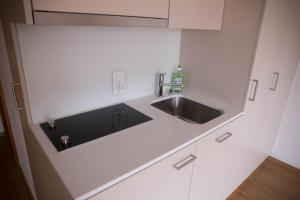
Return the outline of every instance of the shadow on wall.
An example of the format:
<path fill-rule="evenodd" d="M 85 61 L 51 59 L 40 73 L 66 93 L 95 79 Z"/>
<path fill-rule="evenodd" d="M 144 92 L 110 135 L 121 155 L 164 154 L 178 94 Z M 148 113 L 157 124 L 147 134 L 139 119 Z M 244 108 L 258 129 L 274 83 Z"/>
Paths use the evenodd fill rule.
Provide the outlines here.
<path fill-rule="evenodd" d="M 187 72 L 187 86 L 192 90 L 203 93 L 207 93 L 222 99 L 235 106 L 240 110 L 243 106 L 245 91 L 248 84 L 248 76 L 250 72 L 252 59 L 255 52 L 256 40 L 260 22 L 260 16 L 262 12 L 263 4 L 264 0 L 227 0 L 225 5 L 222 29 L 221 31 L 182 30 L 181 48 L 180 63 Z"/>

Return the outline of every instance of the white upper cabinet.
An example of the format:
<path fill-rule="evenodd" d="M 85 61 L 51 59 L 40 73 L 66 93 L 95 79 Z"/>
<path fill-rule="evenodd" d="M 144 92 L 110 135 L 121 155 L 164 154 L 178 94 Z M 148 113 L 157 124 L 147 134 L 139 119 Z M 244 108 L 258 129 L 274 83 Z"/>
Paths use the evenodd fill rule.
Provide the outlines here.
<path fill-rule="evenodd" d="M 196 29 L 217 30 L 221 30 L 223 14 L 224 6 L 224 0 L 170 0 L 169 23 L 169 28 Z"/>
<path fill-rule="evenodd" d="M 33 6 L 33 10 L 44 11 L 66 12 L 75 13 L 82 13 L 99 14 L 112 15 L 135 16 L 141 17 L 164 18 L 168 18 L 169 0 L 33 0 L 32 2 Z"/>
<path fill-rule="evenodd" d="M 224 0 L 138 0 L 64 0 L 32 0 L 32 6 L 34 11 L 47 11 L 63 13 L 88 14 L 96 14 L 120 16 L 129 16 L 162 19 L 169 19 L 169 28 L 193 29 L 216 30 L 221 30 L 224 6 Z"/>

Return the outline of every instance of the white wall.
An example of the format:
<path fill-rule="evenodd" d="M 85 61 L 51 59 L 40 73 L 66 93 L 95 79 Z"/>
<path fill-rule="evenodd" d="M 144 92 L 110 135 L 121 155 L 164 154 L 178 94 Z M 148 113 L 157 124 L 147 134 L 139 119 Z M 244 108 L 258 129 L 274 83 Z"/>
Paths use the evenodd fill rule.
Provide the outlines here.
<path fill-rule="evenodd" d="M 2 25 L 0 25 L 0 78 L 3 89 L 4 96 L 8 112 L 8 115 L 10 122 L 14 140 L 21 169 L 32 192 L 35 198 L 35 193 L 33 181 L 29 162 L 23 132 L 19 114 L 15 106 L 11 86 L 12 80 L 9 62 L 7 53 L 5 45 L 4 35 L 3 34 Z"/>
<path fill-rule="evenodd" d="M 299 107 L 300 99 L 300 62 L 298 65 L 297 71 L 291 90 L 285 110 L 279 130 L 277 138 L 273 148 L 273 156 L 278 159 L 288 163 L 300 169 L 300 105 Z"/>
<path fill-rule="evenodd" d="M 131 99 L 153 94 L 155 89 L 156 77 L 157 72 L 162 71 L 170 73 L 177 64 L 179 60 L 180 42 L 180 30 L 175 30 L 148 28 L 95 27 L 57 26 L 38 26 L 18 25 L 18 31 L 22 57 L 30 103 L 32 114 L 33 122 L 41 122 L 51 118 L 56 118 L 97 108 Z M 117 95 L 112 95 L 112 72 L 118 69 L 126 70 L 127 82 L 125 94 Z"/>

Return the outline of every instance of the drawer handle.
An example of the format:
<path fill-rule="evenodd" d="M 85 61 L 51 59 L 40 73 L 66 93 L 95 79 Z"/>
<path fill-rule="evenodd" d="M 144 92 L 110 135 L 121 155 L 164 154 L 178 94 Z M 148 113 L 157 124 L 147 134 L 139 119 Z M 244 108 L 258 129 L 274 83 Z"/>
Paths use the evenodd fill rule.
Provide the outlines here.
<path fill-rule="evenodd" d="M 270 90 L 275 91 L 277 87 L 278 82 L 280 74 L 281 73 L 275 72 L 274 75 L 271 88 L 270 89 Z"/>
<path fill-rule="evenodd" d="M 196 159 L 198 158 L 194 155 L 192 154 L 182 160 L 173 165 L 173 167 L 177 170 L 179 170 L 191 163 Z"/>
<path fill-rule="evenodd" d="M 21 86 L 24 84 L 20 83 L 12 83 L 11 85 L 14 99 L 15 105 L 17 110 L 25 109 L 25 106 L 19 106 L 18 104 L 15 88 L 17 86 Z"/>
<path fill-rule="evenodd" d="M 227 132 L 214 140 L 218 141 L 217 142 L 221 143 L 226 140 L 233 135 L 231 134 L 233 133 Z"/>
<path fill-rule="evenodd" d="M 251 89 L 250 96 L 248 99 L 248 100 L 253 101 L 255 101 L 257 90 L 257 86 L 258 88 L 259 81 L 255 79 L 252 80 L 252 85 Z"/>

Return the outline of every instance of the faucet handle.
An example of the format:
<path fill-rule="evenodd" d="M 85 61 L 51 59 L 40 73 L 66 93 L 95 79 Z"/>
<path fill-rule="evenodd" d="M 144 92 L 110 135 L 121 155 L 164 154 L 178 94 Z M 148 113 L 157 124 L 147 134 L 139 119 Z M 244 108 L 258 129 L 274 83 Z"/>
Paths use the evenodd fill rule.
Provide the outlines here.
<path fill-rule="evenodd" d="M 159 73 L 159 85 L 163 83 L 164 82 L 164 78 L 167 73 Z"/>
<path fill-rule="evenodd" d="M 168 74 L 164 72 L 165 73 L 160 73 L 159 76 L 161 81 L 163 81 L 163 80 L 165 76 L 166 75 Z"/>

